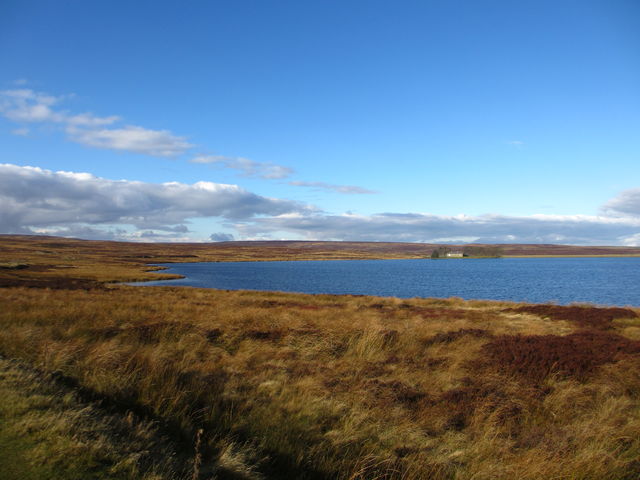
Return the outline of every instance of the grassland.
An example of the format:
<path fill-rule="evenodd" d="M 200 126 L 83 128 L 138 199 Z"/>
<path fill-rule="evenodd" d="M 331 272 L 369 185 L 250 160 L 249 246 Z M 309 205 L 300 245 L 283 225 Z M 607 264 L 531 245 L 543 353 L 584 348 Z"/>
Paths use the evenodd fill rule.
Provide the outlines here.
<path fill-rule="evenodd" d="M 246 247 L 224 251 L 155 245 L 124 246 L 112 243 L 8 236 L 1 241 L 0 274 L 0 446 L 0 469 L 13 465 L 14 478 L 267 479 L 271 478 L 342 479 L 637 479 L 640 475 L 640 309 L 537 305 L 445 299 L 400 299 L 359 296 L 310 295 L 159 287 L 139 288 L 109 284 L 116 281 L 157 277 L 145 263 L 199 259 L 280 258 L 292 253 Z M 329 247 L 305 247 L 295 257 L 331 255 Z M 376 253 L 354 246 L 341 255 L 365 258 Z"/>
<path fill-rule="evenodd" d="M 170 435 L 163 432 L 159 423 L 143 418 L 130 411 L 124 411 L 90 397 L 85 390 L 65 384 L 63 377 L 42 372 L 22 362 L 0 358 L 0 463 L 3 480 L 42 480 L 104 478 L 120 480 L 182 478 L 194 468 L 191 452 L 184 452 L 171 442 Z"/>

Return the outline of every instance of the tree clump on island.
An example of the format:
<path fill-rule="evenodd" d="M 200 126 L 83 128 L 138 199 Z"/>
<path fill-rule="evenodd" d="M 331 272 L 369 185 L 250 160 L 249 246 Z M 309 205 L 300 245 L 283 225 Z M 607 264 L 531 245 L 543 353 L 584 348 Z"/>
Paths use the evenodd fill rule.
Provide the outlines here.
<path fill-rule="evenodd" d="M 451 251 L 451 249 L 447 247 L 440 247 L 432 251 L 431 256 L 432 259 L 444 258 L 448 257 L 447 256 Z"/>

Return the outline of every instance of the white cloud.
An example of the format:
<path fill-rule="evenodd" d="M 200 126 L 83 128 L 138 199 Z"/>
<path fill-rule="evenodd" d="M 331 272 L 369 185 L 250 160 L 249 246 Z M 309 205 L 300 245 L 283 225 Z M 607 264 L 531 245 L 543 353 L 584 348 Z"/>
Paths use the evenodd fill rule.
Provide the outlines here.
<path fill-rule="evenodd" d="M 105 149 L 133 152 L 162 157 L 172 157 L 180 155 L 193 146 L 182 137 L 178 137 L 165 130 L 151 130 L 136 126 L 126 126 L 122 128 L 110 129 L 89 129 L 69 128 L 68 132 L 72 141 L 88 146 Z"/>
<path fill-rule="evenodd" d="M 0 91 L 0 112 L 7 118 L 12 121 L 20 123 L 45 122 L 62 122 L 65 116 L 53 110 L 52 106 L 59 102 L 61 98 L 38 92 L 28 89 L 15 89 Z"/>
<path fill-rule="evenodd" d="M 349 185 L 338 185 L 321 182 L 293 181 L 290 181 L 289 184 L 295 186 L 307 187 L 316 189 L 321 190 L 331 191 L 343 194 L 375 194 L 379 192 L 366 189 L 361 187 Z"/>
<path fill-rule="evenodd" d="M 640 246 L 640 233 L 639 233 L 625 237 L 624 236 L 621 240 L 621 244 L 625 246 Z"/>
<path fill-rule="evenodd" d="M 0 233 L 27 233 L 36 229 L 46 229 L 60 231 L 92 228 L 106 234 L 114 226 L 129 225 L 141 230 L 157 230 L 181 234 L 186 232 L 186 223 L 192 218 L 219 217 L 236 221 L 263 215 L 275 216 L 293 212 L 310 212 L 311 208 L 292 201 L 275 199 L 256 195 L 237 186 L 207 182 L 188 184 L 173 182 L 157 184 L 125 180 L 110 180 L 83 173 L 45 170 L 37 167 L 26 167 L 0 163 Z"/>
<path fill-rule="evenodd" d="M 525 142 L 518 140 L 512 140 L 505 142 L 509 145 L 513 146 L 517 148 L 522 148 L 525 144 Z"/>
<path fill-rule="evenodd" d="M 280 179 L 288 177 L 295 171 L 291 168 L 270 163 L 258 162 L 247 158 L 239 157 L 230 157 L 218 155 L 198 155 L 191 160 L 191 163 L 208 164 L 212 164 L 221 166 L 227 168 L 238 170 L 246 177 L 269 179 Z"/>
<path fill-rule="evenodd" d="M 126 151 L 160 157 L 173 157 L 184 153 L 192 147 L 184 137 L 177 136 L 166 130 L 154 130 L 132 125 L 116 128 L 104 128 L 122 120 L 117 116 L 100 117 L 88 112 L 77 114 L 72 114 L 54 107 L 67 97 L 57 97 L 28 89 L 0 90 L 0 113 L 11 121 L 22 124 L 29 123 L 47 123 L 61 126 L 71 141 L 91 147 L 121 151 Z"/>
<path fill-rule="evenodd" d="M 605 212 L 614 214 L 631 216 L 636 217 L 640 217 L 640 188 L 633 189 L 630 189 L 622 192 L 617 196 L 606 203 L 603 208 Z"/>

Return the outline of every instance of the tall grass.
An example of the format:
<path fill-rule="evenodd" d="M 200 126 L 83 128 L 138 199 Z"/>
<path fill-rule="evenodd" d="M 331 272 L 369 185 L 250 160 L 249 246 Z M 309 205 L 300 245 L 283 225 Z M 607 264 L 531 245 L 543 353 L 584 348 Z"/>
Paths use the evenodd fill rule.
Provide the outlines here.
<path fill-rule="evenodd" d="M 640 410 L 640 342 L 632 334 L 640 325 L 636 309 L 607 310 L 590 307 L 554 307 L 541 312 L 528 306 L 494 302 L 466 302 L 459 299 L 435 300 L 214 291 L 201 289 L 115 287 L 85 290 L 53 290 L 14 288 L 1 290 L 0 352 L 49 371 L 56 371 L 74 379 L 85 388 L 112 401 L 168 422 L 191 445 L 201 429 L 198 473 L 202 478 L 233 473 L 249 478 L 432 479 L 620 479 L 640 476 Z"/>
<path fill-rule="evenodd" d="M 56 381 L 52 376 L 33 369 L 21 362 L 0 358 L 0 477 L 4 480 L 51 480 L 87 478 L 129 480 L 180 480 L 191 468 L 191 456 L 177 450 L 156 422 L 141 418 L 130 411 L 122 414 L 81 398 L 77 391 Z"/>

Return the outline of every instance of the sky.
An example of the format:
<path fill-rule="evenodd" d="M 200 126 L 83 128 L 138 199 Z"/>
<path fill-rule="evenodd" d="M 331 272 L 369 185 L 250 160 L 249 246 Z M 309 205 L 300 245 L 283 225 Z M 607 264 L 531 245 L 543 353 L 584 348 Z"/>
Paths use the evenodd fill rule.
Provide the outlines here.
<path fill-rule="evenodd" d="M 281 239 L 466 243 L 555 243 L 585 245 L 640 245 L 640 2 L 633 0 L 500 1 L 496 0 L 407 1 L 301 0 L 165 1 L 4 0 L 0 5 L 0 233 L 42 234 L 131 241 L 208 241 Z"/>

